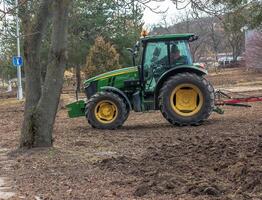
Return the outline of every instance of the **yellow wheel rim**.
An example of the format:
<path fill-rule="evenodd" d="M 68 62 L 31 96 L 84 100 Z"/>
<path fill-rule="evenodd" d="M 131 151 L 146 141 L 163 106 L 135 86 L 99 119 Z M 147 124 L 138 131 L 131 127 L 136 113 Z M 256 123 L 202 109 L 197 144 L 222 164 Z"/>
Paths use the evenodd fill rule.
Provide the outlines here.
<path fill-rule="evenodd" d="M 178 114 L 184 117 L 189 117 L 194 115 L 199 112 L 203 105 L 203 95 L 199 88 L 196 86 L 192 84 L 181 84 L 176 87 L 172 92 L 170 98 L 170 102 L 173 110 Z"/>
<path fill-rule="evenodd" d="M 118 110 L 116 104 L 111 101 L 107 100 L 103 100 L 103 101 L 98 102 L 95 108 L 94 113 L 95 111 L 95 116 L 98 121 L 104 124 L 108 124 L 113 122 L 116 118 L 118 114 Z"/>

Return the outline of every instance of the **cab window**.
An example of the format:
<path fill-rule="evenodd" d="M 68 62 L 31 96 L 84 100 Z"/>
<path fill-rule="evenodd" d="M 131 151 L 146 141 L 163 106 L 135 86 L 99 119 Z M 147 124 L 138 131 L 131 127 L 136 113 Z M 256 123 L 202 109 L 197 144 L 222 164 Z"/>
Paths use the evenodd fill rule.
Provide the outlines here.
<path fill-rule="evenodd" d="M 168 47 L 167 43 L 163 42 L 149 42 L 146 47 L 146 50 L 144 60 L 144 76 L 146 83 L 146 90 L 154 90 L 155 85 L 157 80 L 164 71 L 163 71 L 168 65 Z"/>
<path fill-rule="evenodd" d="M 170 67 L 172 67 L 180 65 L 192 65 L 192 58 L 190 52 L 189 46 L 187 41 L 171 41 L 170 44 L 169 49 L 170 47 Z"/>

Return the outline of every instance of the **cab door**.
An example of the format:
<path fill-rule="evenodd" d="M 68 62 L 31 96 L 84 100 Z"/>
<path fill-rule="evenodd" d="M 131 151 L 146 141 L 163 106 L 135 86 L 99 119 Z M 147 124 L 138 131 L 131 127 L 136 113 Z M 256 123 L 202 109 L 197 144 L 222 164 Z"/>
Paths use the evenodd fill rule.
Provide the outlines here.
<path fill-rule="evenodd" d="M 145 92 L 154 92 L 155 87 L 159 77 L 165 72 L 169 65 L 168 47 L 168 43 L 164 42 L 148 42 L 146 46 L 145 52 L 143 65 L 145 86 Z"/>

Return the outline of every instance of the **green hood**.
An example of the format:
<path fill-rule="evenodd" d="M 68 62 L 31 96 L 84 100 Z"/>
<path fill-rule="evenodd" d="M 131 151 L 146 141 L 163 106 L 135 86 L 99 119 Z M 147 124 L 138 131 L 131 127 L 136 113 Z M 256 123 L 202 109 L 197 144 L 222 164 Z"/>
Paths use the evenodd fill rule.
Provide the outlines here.
<path fill-rule="evenodd" d="M 102 79 L 103 79 L 111 77 L 120 75 L 125 74 L 132 72 L 138 71 L 138 69 L 136 66 L 134 67 L 123 68 L 107 72 L 96 76 L 89 79 L 84 82 L 84 84 L 88 84 L 88 83 Z"/>

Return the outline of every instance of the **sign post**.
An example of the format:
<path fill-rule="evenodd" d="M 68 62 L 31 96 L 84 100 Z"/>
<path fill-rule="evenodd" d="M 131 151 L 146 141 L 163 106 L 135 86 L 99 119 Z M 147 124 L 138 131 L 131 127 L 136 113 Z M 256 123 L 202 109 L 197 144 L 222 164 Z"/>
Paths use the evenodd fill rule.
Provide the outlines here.
<path fill-rule="evenodd" d="M 20 49 L 20 31 L 19 22 L 19 18 L 18 14 L 19 10 L 18 0 L 16 0 L 16 23 L 17 39 L 17 58 L 16 56 L 17 63 L 15 64 L 19 64 L 17 66 L 17 73 L 18 83 L 18 87 L 17 98 L 20 100 L 24 99 L 23 98 L 22 79 L 21 81 L 21 69 L 22 61 Z M 12 60 L 14 61 L 14 59 Z M 14 64 L 14 62 L 12 63 Z"/>

